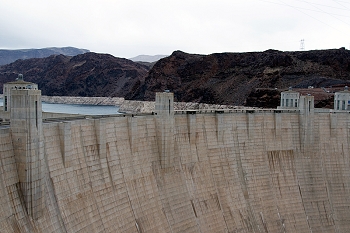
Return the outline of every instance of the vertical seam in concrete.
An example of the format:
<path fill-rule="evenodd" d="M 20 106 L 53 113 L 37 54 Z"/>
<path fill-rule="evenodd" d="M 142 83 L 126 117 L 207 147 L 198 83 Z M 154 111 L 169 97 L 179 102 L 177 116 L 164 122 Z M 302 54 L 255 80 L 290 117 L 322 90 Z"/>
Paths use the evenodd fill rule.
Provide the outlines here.
<path fill-rule="evenodd" d="M 304 128 L 302 124 L 303 120 L 302 118 L 305 117 L 305 112 L 304 114 L 300 113 L 298 117 L 299 133 L 299 142 L 300 148 L 299 150 L 302 170 L 300 171 L 304 171 L 304 166 L 305 164 L 303 160 L 305 159 L 305 143 L 306 135 Z M 313 232 L 308 217 L 305 207 L 305 203 L 303 197 L 300 183 L 299 172 L 297 172 L 297 179 L 299 190 L 301 201 L 306 219 L 307 224 L 311 233 Z M 305 174 L 306 173 L 302 172 L 302 175 L 305 180 Z"/>
<path fill-rule="evenodd" d="M 159 169 L 161 169 L 161 165 L 158 163 L 152 163 L 157 165 L 153 165 L 152 168 L 153 174 L 155 178 L 158 194 L 160 193 L 160 186 L 158 184 L 157 177 L 161 176 L 160 175 Z M 163 215 L 164 215 L 166 220 L 168 224 L 168 226 L 171 232 L 173 232 L 173 230 L 167 215 L 166 214 L 163 207 L 162 198 L 161 200 L 160 195 L 158 195 L 159 197 L 159 199 L 161 203 Z M 157 176 L 154 174 L 158 173 Z M 158 168 L 157 166 L 158 164 Z"/>
<path fill-rule="evenodd" d="M 330 206 L 332 215 L 333 215 L 334 217 L 335 213 L 331 197 L 329 186 L 329 182 L 327 181 L 328 173 L 327 175 L 327 170 L 324 166 L 323 156 L 321 152 L 322 159 L 321 157 L 322 169 L 323 169 L 322 173 L 324 177 L 323 177 L 325 184 L 327 194 L 327 198 Z M 332 216 L 335 232 L 339 232 L 339 229 L 338 229 L 336 224 L 334 224 L 334 219 Z"/>
<path fill-rule="evenodd" d="M 182 166 L 183 168 L 183 164 L 180 162 L 179 161 L 180 165 L 180 169 L 181 171 L 180 173 L 181 179 L 184 183 L 184 185 L 186 188 L 190 203 L 192 204 L 192 202 L 192 200 L 190 194 L 190 189 L 189 191 L 187 184 L 186 186 L 186 182 L 185 171 L 184 173 Z M 192 213 L 193 211 L 195 222 L 196 220 L 196 225 L 199 232 L 202 232 L 198 221 L 197 214 L 194 209 L 192 205 Z M 174 140 L 176 138 L 175 134 L 174 136 Z"/>
<path fill-rule="evenodd" d="M 101 215 L 99 206 L 97 205 L 97 201 L 95 197 L 95 192 L 93 192 L 93 188 L 92 184 L 91 177 L 90 169 L 87 169 L 87 170 L 89 174 L 90 187 L 93 195 L 94 196 L 93 200 L 99 215 L 100 219 L 101 222 L 104 230 L 106 230 L 106 226 L 105 228 Z M 83 155 L 86 165 L 88 165 L 87 161 L 86 154 L 84 146 L 84 143 L 82 135 L 82 127 L 80 123 L 79 129 L 80 127 L 79 133 L 80 139 Z M 89 120 L 88 123 L 90 123 Z M 99 159 L 98 157 L 97 159 Z"/>
<path fill-rule="evenodd" d="M 129 191 L 129 190 L 126 179 L 125 178 L 124 171 L 122 166 L 120 166 L 122 174 L 123 179 L 125 184 L 125 187 L 127 192 L 127 196 L 131 211 L 135 221 L 135 228 L 138 230 L 139 230 L 138 226 L 136 224 L 137 224 L 135 211 L 134 211 L 132 203 L 130 198 Z M 132 151 L 130 139 L 130 133 L 128 130 L 129 136 L 128 134 L 129 141 L 129 145 L 131 154 L 132 156 Z M 129 121 L 130 120 L 126 119 L 127 125 L 129 128 Z M 115 133 L 117 136 L 117 131 L 115 127 Z M 116 150 L 118 150 L 118 147 L 116 147 Z"/>

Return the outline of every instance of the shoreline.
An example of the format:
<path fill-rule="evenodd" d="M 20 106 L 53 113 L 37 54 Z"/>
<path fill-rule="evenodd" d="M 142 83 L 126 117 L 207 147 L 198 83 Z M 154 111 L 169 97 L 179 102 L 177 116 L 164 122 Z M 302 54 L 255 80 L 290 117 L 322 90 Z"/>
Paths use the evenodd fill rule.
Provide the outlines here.
<path fill-rule="evenodd" d="M 155 111 L 155 102 L 153 101 L 126 100 L 122 97 L 88 97 L 66 96 L 48 96 L 42 95 L 42 101 L 47 103 L 68 104 L 98 105 L 111 106 L 119 106 L 119 113 L 150 113 Z M 189 102 L 174 102 L 174 110 L 197 110 L 220 109 L 243 109 L 247 107 L 241 106 L 226 105 L 214 104 L 199 103 Z M 0 99 L 3 99 L 3 94 L 0 94 Z"/>
<path fill-rule="evenodd" d="M 42 97 L 42 101 L 48 103 L 72 104 L 81 104 L 92 105 L 119 106 L 123 103 L 125 99 L 122 97 L 85 97 L 65 96 L 47 96 L 43 95 Z"/>

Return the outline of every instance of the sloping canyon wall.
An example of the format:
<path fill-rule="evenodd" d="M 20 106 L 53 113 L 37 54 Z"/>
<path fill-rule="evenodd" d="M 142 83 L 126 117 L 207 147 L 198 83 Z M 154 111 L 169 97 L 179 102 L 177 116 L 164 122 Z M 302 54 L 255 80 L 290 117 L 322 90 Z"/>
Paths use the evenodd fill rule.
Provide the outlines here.
<path fill-rule="evenodd" d="M 0 232 L 162 232 L 344 232 L 350 232 L 350 174 L 349 143 L 350 117 L 348 113 L 316 113 L 308 116 L 297 113 L 258 112 L 250 113 L 175 115 L 174 142 L 175 163 L 167 169 L 159 166 L 159 135 L 156 116 L 120 117 L 51 123 L 43 123 L 45 159 L 47 163 L 43 188 L 43 215 L 36 220 L 29 217 L 24 206 L 18 180 L 10 131 L 7 127 L 0 129 Z"/>

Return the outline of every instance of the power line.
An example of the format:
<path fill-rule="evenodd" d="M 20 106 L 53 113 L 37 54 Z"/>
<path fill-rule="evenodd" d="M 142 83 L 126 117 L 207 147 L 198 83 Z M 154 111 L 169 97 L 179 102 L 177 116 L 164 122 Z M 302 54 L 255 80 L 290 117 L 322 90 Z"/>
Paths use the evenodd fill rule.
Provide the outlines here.
<path fill-rule="evenodd" d="M 342 22 L 350 26 L 350 24 L 338 18 L 333 15 L 328 13 L 328 12 L 323 11 L 323 10 L 316 6 L 313 6 L 316 8 L 329 15 Z M 308 2 L 306 2 L 311 5 L 313 4 Z"/>
<path fill-rule="evenodd" d="M 350 4 L 350 3 L 346 1 L 336 0 L 334 1 L 341 2 L 345 3 Z"/>
<path fill-rule="evenodd" d="M 303 0 L 294 0 L 296 1 L 303 2 L 307 3 L 311 5 L 317 5 L 326 7 L 335 9 L 349 11 L 350 9 L 343 6 L 342 8 L 338 7 L 335 7 L 327 5 L 316 3 L 311 2 Z"/>
<path fill-rule="evenodd" d="M 350 10 L 350 8 L 347 7 L 340 3 L 338 2 L 342 2 L 344 1 L 339 1 L 333 0 L 334 2 L 347 9 Z"/>
<path fill-rule="evenodd" d="M 294 8 L 298 10 L 299 8 L 299 12 L 301 10 L 314 11 L 312 12 L 325 13 L 330 15 L 334 15 L 344 17 L 350 18 L 350 16 L 348 15 L 344 15 L 332 13 L 327 12 L 318 10 L 310 9 L 311 8 L 306 8 L 290 5 L 283 2 L 281 3 L 274 2 L 266 0 L 258 0 L 261 1 L 271 3 L 273 4 L 286 6 Z"/>
<path fill-rule="evenodd" d="M 281 0 L 278 1 L 281 3 L 275 2 L 274 2 L 266 0 L 259 0 L 261 1 L 270 3 L 280 5 L 287 6 L 295 9 L 296 10 L 321 23 L 328 26 L 328 27 L 332 28 L 337 31 L 343 34 L 345 34 L 347 35 L 344 31 L 340 31 L 340 30 L 325 22 L 303 11 L 304 10 L 317 12 L 332 15 L 336 15 L 346 17 L 350 17 L 350 16 L 339 15 L 337 14 L 328 13 L 324 11 L 317 10 L 313 10 L 308 8 L 297 7 L 286 3 Z"/>
<path fill-rule="evenodd" d="M 285 5 L 293 8 L 306 15 L 326 25 L 340 32 L 342 32 L 337 29 L 338 28 L 335 28 L 332 26 L 312 16 L 306 13 L 291 5 L 287 4 L 281 0 L 278 0 L 281 2 Z"/>

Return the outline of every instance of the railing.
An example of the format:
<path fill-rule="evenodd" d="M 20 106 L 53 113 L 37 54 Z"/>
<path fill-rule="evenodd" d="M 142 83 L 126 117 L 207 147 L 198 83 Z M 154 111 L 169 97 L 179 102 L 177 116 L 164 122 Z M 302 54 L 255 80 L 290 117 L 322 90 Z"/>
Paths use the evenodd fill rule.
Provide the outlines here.
<path fill-rule="evenodd" d="M 86 115 L 70 116 L 66 117 L 48 118 L 43 118 L 43 122 L 52 122 L 69 121 L 86 119 L 97 119 L 115 117 L 132 117 L 143 116 L 154 115 L 154 113 L 139 113 L 137 114 L 118 114 L 100 115 Z"/>
<path fill-rule="evenodd" d="M 248 114 L 257 113 L 298 113 L 301 111 L 298 109 L 251 109 L 248 108 L 244 109 L 214 109 L 192 110 L 175 110 L 174 113 L 176 115 L 181 115 L 186 114 L 190 115 L 195 114 L 225 114 L 244 113 Z M 158 115 L 153 112 L 149 113 L 125 114 L 127 113 L 121 114 L 97 115 L 84 115 L 72 116 L 52 118 L 43 118 L 43 123 L 56 122 L 69 121 L 89 119 L 97 119 L 115 117 L 132 117 L 145 116 Z M 333 114 L 340 113 L 346 113 L 350 114 L 350 111 L 340 110 L 331 110 L 333 109 L 318 111 L 315 108 L 315 113 L 329 113 Z M 10 121 L 0 121 L 0 126 L 10 126 Z"/>
<path fill-rule="evenodd" d="M 213 109 L 193 110 L 175 110 L 174 113 L 175 115 L 186 114 L 214 114 L 233 113 L 296 113 L 301 111 L 297 109 L 251 109 L 247 108 L 245 109 Z"/>

